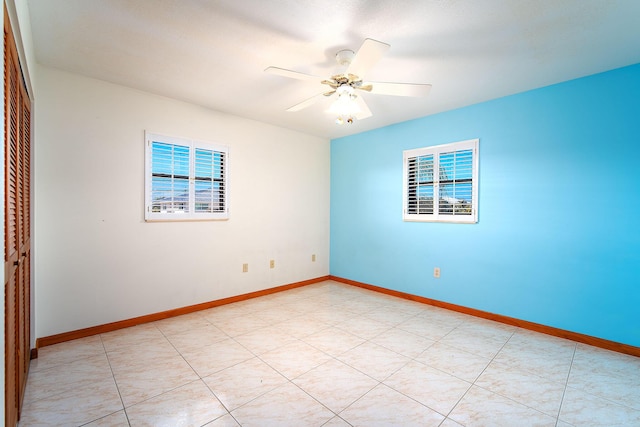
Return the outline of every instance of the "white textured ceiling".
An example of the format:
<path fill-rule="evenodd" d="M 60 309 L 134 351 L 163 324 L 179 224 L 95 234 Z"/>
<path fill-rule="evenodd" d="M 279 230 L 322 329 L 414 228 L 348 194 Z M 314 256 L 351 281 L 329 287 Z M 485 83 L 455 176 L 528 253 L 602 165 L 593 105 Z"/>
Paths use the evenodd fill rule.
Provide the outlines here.
<path fill-rule="evenodd" d="M 41 64 L 208 107 L 212 109 L 324 137 L 333 138 L 368 130 L 640 62 L 640 0 L 569 0 L 356 0 L 352 1 L 312 0 L 28 0 L 36 57 Z M 326 112 L 329 99 L 294 114 L 285 109 L 323 90 L 321 85 L 263 73 L 271 65 L 326 77 L 336 71 L 335 52 L 346 47 L 356 51 L 366 37 L 389 43 L 392 47 L 364 79 L 433 84 L 429 97 L 422 99 L 363 94 L 374 116 L 350 125 L 337 126 Z"/>

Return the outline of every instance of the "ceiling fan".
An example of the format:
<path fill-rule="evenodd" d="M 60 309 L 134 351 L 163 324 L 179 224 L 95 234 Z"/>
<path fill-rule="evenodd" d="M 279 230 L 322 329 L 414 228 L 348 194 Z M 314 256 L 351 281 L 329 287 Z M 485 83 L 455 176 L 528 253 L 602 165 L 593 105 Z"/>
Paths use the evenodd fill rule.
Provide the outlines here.
<path fill-rule="evenodd" d="M 271 66 L 265 69 L 265 72 L 299 80 L 315 82 L 328 86 L 329 90 L 325 90 L 287 109 L 290 112 L 299 111 L 317 102 L 323 97 L 329 97 L 335 94 L 337 98 L 328 111 L 337 116 L 336 124 L 353 123 L 354 119 L 362 119 L 372 116 L 372 113 L 358 92 L 363 91 L 373 94 L 418 97 L 425 97 L 431 89 L 431 84 L 396 83 L 363 81 L 363 77 L 378 61 L 390 47 L 390 45 L 373 39 L 366 39 L 356 53 L 348 49 L 337 52 L 336 60 L 340 66 L 346 67 L 346 71 L 332 76 L 327 79 L 291 70 Z"/>

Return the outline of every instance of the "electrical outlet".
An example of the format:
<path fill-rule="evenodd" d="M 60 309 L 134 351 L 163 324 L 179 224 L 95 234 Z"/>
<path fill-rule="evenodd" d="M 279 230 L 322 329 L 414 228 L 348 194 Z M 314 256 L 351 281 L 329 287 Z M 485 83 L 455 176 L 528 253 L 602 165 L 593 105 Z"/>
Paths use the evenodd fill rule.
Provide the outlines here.
<path fill-rule="evenodd" d="M 270 264 L 269 264 L 271 269 L 275 268 L 275 260 L 270 260 Z"/>
<path fill-rule="evenodd" d="M 433 272 L 434 278 L 440 278 L 441 272 L 439 267 L 435 267 Z"/>
<path fill-rule="evenodd" d="M 311 261 L 314 262 L 316 261 L 316 256 L 317 255 L 313 254 L 311 256 Z"/>
<path fill-rule="evenodd" d="M 244 273 L 248 272 L 248 263 L 244 263 L 242 267 L 242 272 Z"/>

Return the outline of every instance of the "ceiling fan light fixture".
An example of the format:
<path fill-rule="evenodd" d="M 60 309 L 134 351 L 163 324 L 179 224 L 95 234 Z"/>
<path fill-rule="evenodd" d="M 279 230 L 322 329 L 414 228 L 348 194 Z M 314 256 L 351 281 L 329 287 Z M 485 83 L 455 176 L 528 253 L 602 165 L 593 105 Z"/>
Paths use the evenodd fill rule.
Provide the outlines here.
<path fill-rule="evenodd" d="M 351 124 L 354 122 L 355 118 L 350 116 L 346 117 L 340 116 L 336 118 L 335 123 L 339 125 L 343 125 L 345 123 Z"/>
<path fill-rule="evenodd" d="M 340 125 L 346 123 L 352 124 L 356 115 L 362 111 L 356 100 L 357 96 L 354 92 L 354 89 L 348 85 L 342 85 L 336 89 L 337 99 L 333 102 L 328 111 L 337 116 L 335 123 Z"/>

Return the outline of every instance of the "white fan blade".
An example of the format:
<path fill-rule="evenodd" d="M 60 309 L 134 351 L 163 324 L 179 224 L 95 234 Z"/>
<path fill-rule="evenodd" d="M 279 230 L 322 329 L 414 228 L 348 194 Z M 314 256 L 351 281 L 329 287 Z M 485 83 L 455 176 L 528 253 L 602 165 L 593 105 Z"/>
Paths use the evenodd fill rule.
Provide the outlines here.
<path fill-rule="evenodd" d="M 272 74 L 290 78 L 307 81 L 312 81 L 320 83 L 324 79 L 320 77 L 298 72 L 291 70 L 271 66 L 265 69 L 264 71 Z"/>
<path fill-rule="evenodd" d="M 390 47 L 390 45 L 382 42 L 371 39 L 366 39 L 363 43 L 353 59 L 347 70 L 347 74 L 352 74 L 361 77 L 367 73 L 379 60 Z"/>
<path fill-rule="evenodd" d="M 308 107 L 320 100 L 324 95 L 324 93 L 320 93 L 316 95 L 291 107 L 286 110 L 286 111 L 291 112 L 296 112 Z"/>
<path fill-rule="evenodd" d="M 362 85 L 372 85 L 370 93 L 375 94 L 399 96 L 418 97 L 424 97 L 428 95 L 432 86 L 429 84 L 394 83 L 383 82 L 367 82 Z"/>
<path fill-rule="evenodd" d="M 359 109 L 360 107 L 360 111 L 355 115 L 356 119 L 361 120 L 369 117 L 372 116 L 372 113 L 362 97 L 358 96 L 357 98 L 356 96 L 356 104 L 357 102 Z"/>

